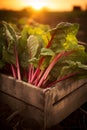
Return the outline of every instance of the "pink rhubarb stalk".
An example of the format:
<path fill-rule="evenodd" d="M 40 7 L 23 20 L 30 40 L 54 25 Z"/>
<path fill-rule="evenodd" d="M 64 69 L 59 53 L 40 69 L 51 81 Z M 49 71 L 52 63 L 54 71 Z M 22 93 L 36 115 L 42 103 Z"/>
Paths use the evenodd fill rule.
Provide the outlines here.
<path fill-rule="evenodd" d="M 35 72 L 33 76 L 32 77 L 30 82 L 33 83 L 34 81 L 37 77 L 38 74 L 39 76 L 40 72 L 40 68 L 45 58 L 46 57 L 41 57 L 39 61 L 38 67 Z M 55 35 L 57 30 L 55 30 L 51 38 L 46 47 L 47 48 L 49 48 L 51 45 Z M 38 79 L 39 79 L 39 78 L 38 77 Z M 37 82 L 38 82 L 38 81 L 37 80 Z"/>
<path fill-rule="evenodd" d="M 14 51 L 16 59 L 16 63 L 17 73 L 18 80 L 21 80 L 21 75 L 20 71 L 19 60 L 17 50 L 16 46 L 15 44 Z"/>
<path fill-rule="evenodd" d="M 11 64 L 12 73 L 14 78 L 16 79 L 17 77 L 16 71 L 13 64 Z"/>
<path fill-rule="evenodd" d="M 51 87 L 57 83 L 61 81 L 69 78 L 76 75 L 77 73 L 78 75 L 78 72 L 74 72 L 74 73 L 69 74 L 62 77 L 55 81 L 54 81 L 51 83 L 43 87 L 46 88 Z"/>
<path fill-rule="evenodd" d="M 66 56 L 72 53 L 74 51 L 70 51 L 66 52 L 64 51 L 56 55 L 52 61 L 49 65 L 45 72 L 44 73 L 42 77 L 37 85 L 38 87 L 42 87 L 40 86 L 43 85 L 43 83 L 46 79 L 51 70 L 61 57 Z"/>

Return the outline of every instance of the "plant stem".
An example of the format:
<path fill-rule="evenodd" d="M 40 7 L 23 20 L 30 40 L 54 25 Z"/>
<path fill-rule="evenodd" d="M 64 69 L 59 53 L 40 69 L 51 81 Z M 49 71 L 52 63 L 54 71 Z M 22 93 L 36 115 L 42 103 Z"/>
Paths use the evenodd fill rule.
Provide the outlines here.
<path fill-rule="evenodd" d="M 49 73 L 58 60 L 64 53 L 64 52 L 57 54 L 54 58 L 52 62 L 51 62 L 46 70 L 43 75 L 40 81 L 37 86 L 40 87 L 44 81 L 47 77 Z"/>
<path fill-rule="evenodd" d="M 16 79 L 17 77 L 14 66 L 15 65 L 11 64 L 12 73 L 14 78 Z"/>
<path fill-rule="evenodd" d="M 37 79 L 37 75 L 41 74 L 40 73 L 40 68 L 45 58 L 46 57 L 41 57 L 38 64 L 38 67 L 35 72 L 32 78 L 31 77 L 31 82 L 32 84 L 36 77 Z M 52 42 L 52 40 L 53 40 L 57 30 L 55 30 L 51 38 L 46 47 L 47 48 L 49 48 L 51 46 Z"/>
<path fill-rule="evenodd" d="M 74 72 L 74 73 L 69 74 L 62 77 L 55 81 L 54 81 L 51 83 L 43 87 L 46 88 L 51 87 L 57 83 L 61 81 L 69 78 L 76 75 L 77 73 L 78 75 L 78 72 Z"/>
<path fill-rule="evenodd" d="M 44 73 L 37 86 L 40 87 L 41 87 L 41 86 L 46 79 L 51 70 L 61 57 L 66 56 L 74 52 L 72 49 L 71 51 L 70 51 L 67 52 L 63 51 L 57 54 L 49 65 L 47 69 L 46 69 Z"/>
<path fill-rule="evenodd" d="M 16 59 L 16 63 L 17 71 L 18 80 L 21 80 L 21 76 L 20 69 L 18 56 L 17 49 L 16 45 L 15 44 L 14 50 Z"/>

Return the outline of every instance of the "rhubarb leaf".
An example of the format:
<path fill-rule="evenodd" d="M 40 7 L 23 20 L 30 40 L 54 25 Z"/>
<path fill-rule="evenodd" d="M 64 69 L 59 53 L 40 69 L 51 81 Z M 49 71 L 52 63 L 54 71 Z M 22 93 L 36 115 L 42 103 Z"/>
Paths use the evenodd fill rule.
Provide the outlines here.
<path fill-rule="evenodd" d="M 30 26 L 28 32 L 29 35 L 33 35 L 37 37 L 41 45 L 44 47 L 47 45 L 50 38 L 50 34 L 48 30 L 50 29 L 50 27 L 46 25 L 37 24 L 39 25 L 35 26 Z"/>
<path fill-rule="evenodd" d="M 55 34 L 54 38 L 51 45 L 51 49 L 56 53 L 61 52 L 63 50 L 68 50 L 76 48 L 77 44 L 77 40 L 76 35 L 78 31 L 79 25 L 77 24 L 73 24 L 65 22 L 63 22 L 59 24 L 54 29 L 50 30 L 51 35 L 54 35 Z"/>
<path fill-rule="evenodd" d="M 3 24 L 4 32 L 3 31 L 5 38 L 4 37 L 5 41 L 5 43 L 4 41 L 2 52 L 3 50 L 2 54 L 3 56 L 3 60 L 8 63 L 12 63 L 15 64 L 16 62 L 15 56 L 14 53 L 14 45 L 16 44 L 17 38 L 15 32 L 11 26 L 5 22 L 1 23 Z"/>

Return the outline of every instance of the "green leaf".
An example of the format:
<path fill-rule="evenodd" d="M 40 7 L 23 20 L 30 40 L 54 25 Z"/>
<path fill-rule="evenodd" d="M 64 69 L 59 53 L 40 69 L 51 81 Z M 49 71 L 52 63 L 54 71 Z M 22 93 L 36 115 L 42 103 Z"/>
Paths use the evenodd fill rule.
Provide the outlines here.
<path fill-rule="evenodd" d="M 0 69 L 2 69 L 5 65 L 5 64 L 0 58 Z"/>
<path fill-rule="evenodd" d="M 9 26 L 11 25 L 4 21 L 1 23 L 4 25 L 5 29 L 5 33 L 8 39 L 8 40 L 13 41 L 15 41 L 16 43 L 17 39 L 16 34 L 13 28 L 11 27 L 13 26 Z"/>
<path fill-rule="evenodd" d="M 28 51 L 30 58 L 30 59 L 36 56 L 39 56 L 41 48 L 42 48 L 41 44 L 39 42 L 38 38 L 36 36 L 32 35 L 31 34 L 27 40 L 27 45 Z"/>
<path fill-rule="evenodd" d="M 87 70 L 87 65 L 80 63 L 82 62 L 77 62 L 79 68 L 85 70 Z"/>
<path fill-rule="evenodd" d="M 11 25 L 3 21 L 1 24 L 0 29 L 0 35 L 1 33 L 0 37 L 1 36 L 0 40 L 1 38 L 0 43 L 0 47 L 2 50 L 0 55 L 2 58 L 3 62 L 11 63 L 15 64 L 15 60 L 14 49 L 14 45 L 16 44 L 17 40 L 17 36 L 15 31 Z"/>
<path fill-rule="evenodd" d="M 65 22 L 63 22 L 59 24 L 54 29 L 50 30 L 51 35 L 54 35 L 54 38 L 51 45 L 51 49 L 57 53 L 64 50 L 69 50 L 73 49 L 77 47 L 77 42 L 78 44 L 77 40 L 76 35 L 78 31 L 79 25 L 77 24 L 73 24 Z"/>
<path fill-rule="evenodd" d="M 21 34 L 21 46 L 25 47 L 26 42 L 27 44 L 27 39 L 29 35 L 28 34 L 29 27 L 30 26 L 26 25 L 23 27 L 23 31 L 22 29 L 20 36 Z"/>
<path fill-rule="evenodd" d="M 55 54 L 51 49 L 47 48 L 42 48 L 41 51 L 40 55 L 43 56 L 54 56 Z"/>
<path fill-rule="evenodd" d="M 50 28 L 49 27 L 44 25 L 43 26 L 39 24 L 36 26 L 29 26 L 28 34 L 31 35 L 33 35 L 37 37 L 40 43 L 40 45 L 41 43 L 44 48 L 46 45 L 47 45 L 50 38 L 50 33 L 48 31 Z"/>

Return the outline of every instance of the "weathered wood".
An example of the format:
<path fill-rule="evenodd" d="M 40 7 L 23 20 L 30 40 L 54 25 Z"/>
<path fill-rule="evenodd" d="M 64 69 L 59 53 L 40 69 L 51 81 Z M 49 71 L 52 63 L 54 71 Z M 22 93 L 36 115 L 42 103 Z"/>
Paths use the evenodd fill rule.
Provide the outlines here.
<path fill-rule="evenodd" d="M 83 85 L 87 83 L 87 79 L 81 79 L 77 80 L 77 79 L 70 78 L 68 79 L 67 79 L 56 84 L 55 87 L 54 87 L 51 89 L 54 94 L 53 97 L 54 95 L 53 100 L 53 104 L 58 101 L 65 97 L 67 95 L 71 93 L 75 90 L 79 88 Z"/>
<path fill-rule="evenodd" d="M 0 90 L 3 91 L 3 92 L 8 94 L 21 100 L 28 104 L 34 105 L 34 106 L 38 107 L 38 108 L 43 110 L 44 106 L 44 102 L 43 98 L 44 100 L 44 95 L 42 89 L 40 89 L 28 83 L 22 81 L 16 80 L 13 78 L 9 76 L 1 75 L 0 76 Z"/>
<path fill-rule="evenodd" d="M 0 100 L 1 100 L 6 103 L 9 104 L 12 109 L 22 110 L 23 111 L 21 115 L 25 118 L 25 117 L 29 119 L 30 118 L 34 119 L 35 120 L 45 129 L 50 127 L 58 123 L 64 119 L 70 114 L 77 109 L 85 102 L 87 101 L 87 79 L 82 80 L 72 79 L 73 78 L 68 79 L 56 84 L 53 88 L 42 89 L 22 81 L 15 80 L 14 78 L 4 75 L 0 74 Z"/>
<path fill-rule="evenodd" d="M 53 92 L 48 92 L 50 93 L 47 97 L 48 101 L 47 99 L 47 105 L 48 103 L 47 108 L 46 123 L 47 123 L 46 126 L 49 127 L 50 127 L 60 122 L 64 119 L 74 111 L 80 107 L 81 105 L 87 101 L 87 84 L 85 84 L 66 96 L 65 97 L 54 104 L 50 101 L 54 100 L 52 99 L 54 94 Z"/>
<path fill-rule="evenodd" d="M 37 108 L 37 107 L 27 104 L 26 103 L 22 101 L 17 99 L 17 98 L 12 97 L 12 96 L 7 94 L 0 91 L 0 102 L 7 104 L 8 104 L 13 111 L 19 111 L 19 114 L 25 119 L 30 120 L 28 121 L 32 120 L 36 121 L 41 127 L 43 127 L 44 121 L 44 112 Z"/>

